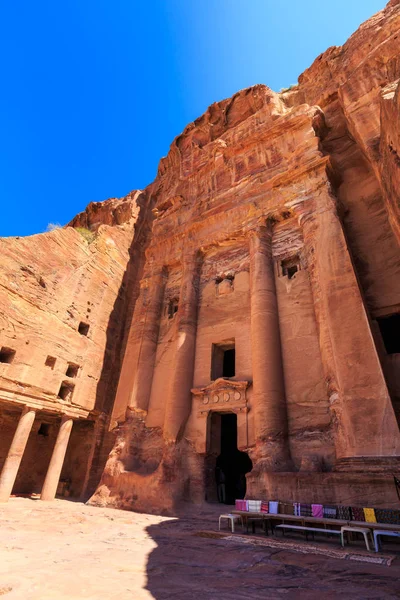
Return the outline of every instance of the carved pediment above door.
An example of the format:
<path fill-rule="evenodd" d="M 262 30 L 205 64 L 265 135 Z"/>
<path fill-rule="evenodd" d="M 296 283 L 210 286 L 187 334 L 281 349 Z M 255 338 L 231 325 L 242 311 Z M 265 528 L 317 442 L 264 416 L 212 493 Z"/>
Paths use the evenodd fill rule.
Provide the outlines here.
<path fill-rule="evenodd" d="M 206 416 L 211 411 L 227 411 L 238 412 L 247 411 L 247 401 L 246 392 L 252 382 L 247 381 L 235 381 L 228 378 L 218 378 L 206 387 L 192 389 L 193 399 L 193 406 L 200 416 L 202 415 Z"/>

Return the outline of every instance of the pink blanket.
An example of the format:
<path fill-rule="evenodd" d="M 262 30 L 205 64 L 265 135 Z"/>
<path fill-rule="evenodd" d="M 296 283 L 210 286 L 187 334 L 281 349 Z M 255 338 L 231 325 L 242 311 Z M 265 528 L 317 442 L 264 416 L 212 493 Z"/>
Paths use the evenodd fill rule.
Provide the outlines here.
<path fill-rule="evenodd" d="M 311 505 L 312 509 L 312 516 L 318 518 L 323 518 L 323 505 L 321 504 L 313 504 Z"/>

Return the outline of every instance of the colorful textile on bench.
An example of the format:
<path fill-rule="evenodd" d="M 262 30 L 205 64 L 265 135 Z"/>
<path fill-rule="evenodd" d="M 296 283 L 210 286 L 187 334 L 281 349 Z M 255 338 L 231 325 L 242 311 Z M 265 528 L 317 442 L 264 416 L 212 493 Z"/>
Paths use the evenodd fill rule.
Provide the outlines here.
<path fill-rule="evenodd" d="M 311 504 L 307 504 L 301 503 L 300 506 L 300 516 L 306 517 L 308 516 L 312 516 L 312 508 Z"/>
<path fill-rule="evenodd" d="M 300 503 L 295 503 L 293 504 L 294 514 L 296 516 L 300 516 Z"/>
<path fill-rule="evenodd" d="M 323 516 L 323 505 L 321 504 L 313 504 L 311 505 L 312 511 L 312 516 L 318 518 L 322 518 Z"/>
<path fill-rule="evenodd" d="M 349 506 L 338 506 L 337 509 L 337 515 L 338 519 L 350 521 L 352 518 L 351 514 L 351 510 Z"/>
<path fill-rule="evenodd" d="M 248 500 L 248 508 L 249 512 L 260 512 L 261 510 L 261 506 L 262 502 L 257 500 Z"/>
<path fill-rule="evenodd" d="M 378 522 L 376 521 L 375 510 L 372 508 L 363 508 L 364 515 L 365 519 L 366 522 L 370 522 L 374 523 Z"/>
<path fill-rule="evenodd" d="M 269 502 L 267 501 L 261 501 L 261 512 L 268 513 L 269 511 Z"/>
<path fill-rule="evenodd" d="M 269 501 L 269 513 L 272 514 L 278 514 L 278 501 Z"/>
<path fill-rule="evenodd" d="M 358 507 L 351 507 L 352 520 L 356 521 L 365 522 L 365 518 L 363 509 Z"/>
<path fill-rule="evenodd" d="M 323 508 L 323 517 L 325 518 L 336 519 L 337 517 L 337 507 L 332 505 L 324 505 Z"/>
<path fill-rule="evenodd" d="M 279 505 L 278 510 L 279 514 L 293 515 L 293 505 L 294 504 L 290 503 L 279 502 Z"/>
<path fill-rule="evenodd" d="M 246 500 L 238 499 L 240 500 L 235 500 L 235 508 L 238 510 L 243 511 L 247 511 L 249 510 L 248 505 L 248 501 Z"/>
<path fill-rule="evenodd" d="M 400 524 L 400 510 L 396 509 L 380 509 L 376 508 L 375 511 L 375 515 L 378 523 L 396 524 Z"/>

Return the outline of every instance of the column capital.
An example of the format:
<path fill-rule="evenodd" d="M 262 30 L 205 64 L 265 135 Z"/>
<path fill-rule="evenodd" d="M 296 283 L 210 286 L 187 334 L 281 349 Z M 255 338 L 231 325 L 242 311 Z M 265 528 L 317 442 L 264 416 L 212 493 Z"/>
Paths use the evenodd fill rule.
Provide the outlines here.
<path fill-rule="evenodd" d="M 158 279 L 168 279 L 168 267 L 164 265 L 157 266 L 156 266 L 149 271 L 147 275 L 142 278 L 140 282 L 140 289 L 146 289 L 154 282 Z"/>
<path fill-rule="evenodd" d="M 181 258 L 181 262 L 183 267 L 192 265 L 197 266 L 202 262 L 203 256 L 203 251 L 199 248 L 188 248 L 182 250 Z"/>
<path fill-rule="evenodd" d="M 267 239 L 272 237 L 273 232 L 273 228 L 277 220 L 272 216 L 268 216 L 263 218 L 257 222 L 255 226 L 246 232 L 246 236 L 250 238 L 262 238 Z"/>

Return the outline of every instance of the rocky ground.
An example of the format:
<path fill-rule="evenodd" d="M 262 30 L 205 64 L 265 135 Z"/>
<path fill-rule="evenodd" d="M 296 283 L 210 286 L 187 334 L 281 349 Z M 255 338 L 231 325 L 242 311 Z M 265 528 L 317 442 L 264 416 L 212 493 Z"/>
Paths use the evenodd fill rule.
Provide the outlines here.
<path fill-rule="evenodd" d="M 201 530 L 216 529 L 216 517 L 220 507 L 212 507 L 196 516 L 191 512 L 178 519 L 99 508 L 61 500 L 48 503 L 27 499 L 13 498 L 1 508 L 0 551 L 0 595 L 10 599 L 38 600 L 87 599 L 100 600 L 151 599 L 251 600 L 262 599 L 320 599 L 321 595 L 327 600 L 335 598 L 370 599 L 392 599 L 400 597 L 400 561 L 397 557 L 390 566 L 367 564 L 325 556 L 292 552 L 285 549 L 256 546 L 238 541 L 201 537 L 195 534 Z M 337 544 L 332 542 L 331 548 L 337 550 Z"/>

